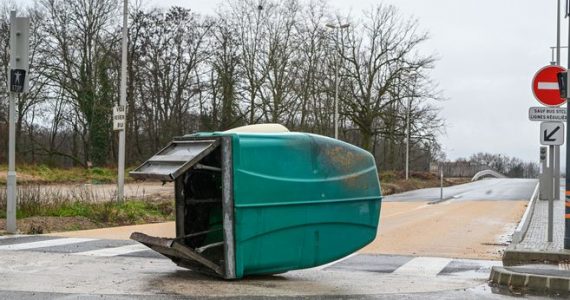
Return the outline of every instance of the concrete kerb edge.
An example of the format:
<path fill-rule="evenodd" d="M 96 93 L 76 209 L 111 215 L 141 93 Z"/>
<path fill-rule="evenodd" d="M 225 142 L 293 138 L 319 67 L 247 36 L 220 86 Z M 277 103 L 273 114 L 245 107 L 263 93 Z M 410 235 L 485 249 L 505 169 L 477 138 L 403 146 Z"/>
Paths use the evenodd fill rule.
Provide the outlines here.
<path fill-rule="evenodd" d="M 537 183 L 534 190 L 524 214 L 516 229 L 512 236 L 512 244 L 517 244 L 524 240 L 534 213 L 534 208 L 537 198 L 538 200 L 539 183 Z"/>
<path fill-rule="evenodd" d="M 503 266 L 513 266 L 529 264 L 558 264 L 565 261 L 570 261 L 570 253 L 562 252 L 554 252 L 534 250 L 518 250 L 506 249 L 504 253 L 502 258 Z"/>
<path fill-rule="evenodd" d="M 506 288 L 511 292 L 517 294 L 525 294 L 527 293 L 545 295 L 568 295 L 570 291 L 570 278 L 523 273 L 519 273 L 507 270 L 502 267 L 497 267 L 492 267 L 489 279 L 489 285 L 493 287 Z"/>

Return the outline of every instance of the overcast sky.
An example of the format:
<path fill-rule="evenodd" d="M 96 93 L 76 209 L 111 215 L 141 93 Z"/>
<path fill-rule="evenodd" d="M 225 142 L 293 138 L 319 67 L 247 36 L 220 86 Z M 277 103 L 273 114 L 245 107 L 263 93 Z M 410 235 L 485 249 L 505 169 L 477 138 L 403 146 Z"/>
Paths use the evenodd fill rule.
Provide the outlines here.
<path fill-rule="evenodd" d="M 397 6 L 404 15 L 419 18 L 420 28 L 430 33 L 432 39 L 423 46 L 425 54 L 434 53 L 440 58 L 433 73 L 433 78 L 439 85 L 447 100 L 438 104 L 442 107 L 441 115 L 447 122 L 447 133 L 440 138 L 449 159 L 468 156 L 477 152 L 501 153 L 537 162 L 539 150 L 539 122 L 528 122 L 528 107 L 540 105 L 534 98 L 530 86 L 535 71 L 550 63 L 551 57 L 550 46 L 554 46 L 556 41 L 556 0 L 393 0 L 385 2 Z M 211 14 L 223 3 L 217 0 L 142 0 L 146 5 L 164 7 L 177 5 L 190 8 L 197 12 Z M 329 0 L 330 4 L 342 13 L 351 11 L 354 17 L 360 16 L 362 11 L 379 2 L 372 0 Z M 563 30 L 562 44 L 567 45 L 567 33 Z M 563 19 L 563 29 L 568 28 L 568 19 Z M 567 52 L 563 51 L 563 64 L 566 65 Z"/>

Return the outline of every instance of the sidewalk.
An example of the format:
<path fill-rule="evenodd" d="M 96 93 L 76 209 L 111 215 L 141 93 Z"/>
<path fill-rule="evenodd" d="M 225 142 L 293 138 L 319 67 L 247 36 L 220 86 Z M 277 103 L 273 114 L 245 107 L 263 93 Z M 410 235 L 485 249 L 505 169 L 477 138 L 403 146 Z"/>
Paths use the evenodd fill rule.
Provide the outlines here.
<path fill-rule="evenodd" d="M 548 201 L 542 200 L 537 200 L 528 230 L 522 242 L 516 245 L 512 245 L 510 249 L 515 250 L 531 250 L 554 251 L 563 250 L 564 230 L 564 215 L 565 211 L 564 204 L 564 200 L 554 200 L 554 213 L 553 242 L 547 242 L 548 218 Z"/>
<path fill-rule="evenodd" d="M 526 233 L 522 241 L 510 245 L 505 251 L 503 258 L 503 267 L 493 267 L 490 277 L 490 285 L 506 288 L 516 294 L 531 293 L 545 295 L 558 295 L 567 296 L 570 292 L 570 272 L 568 262 L 570 262 L 570 250 L 564 250 L 564 226 L 565 200 L 554 200 L 554 213 L 553 242 L 547 242 L 548 218 L 548 201 L 536 200 L 533 213 Z"/>

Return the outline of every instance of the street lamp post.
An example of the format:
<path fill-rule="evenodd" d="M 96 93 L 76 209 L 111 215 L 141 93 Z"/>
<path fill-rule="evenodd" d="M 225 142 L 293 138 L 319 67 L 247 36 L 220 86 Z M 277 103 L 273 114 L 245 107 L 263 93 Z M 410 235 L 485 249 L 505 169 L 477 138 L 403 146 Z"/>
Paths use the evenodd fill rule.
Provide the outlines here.
<path fill-rule="evenodd" d="M 405 173 L 405 177 L 406 181 L 409 180 L 409 162 L 410 142 L 410 120 L 411 106 L 412 98 L 410 97 L 409 96 L 407 106 L 406 127 L 406 152 Z"/>
<path fill-rule="evenodd" d="M 339 74 L 340 62 L 343 57 L 337 57 L 336 61 L 335 80 L 335 85 L 334 108 L 334 138 L 338 140 L 338 123 L 339 119 L 338 104 L 338 97 L 340 80 L 339 79 Z M 335 24 L 328 23 L 326 26 L 336 31 L 337 38 L 336 43 L 338 48 L 338 35 L 340 30 L 341 40 L 343 39 L 342 30 L 349 27 L 351 25 L 348 23 L 335 25 Z M 341 54 L 338 56 L 342 56 L 342 52 Z M 343 47 L 341 51 L 343 51 Z"/>

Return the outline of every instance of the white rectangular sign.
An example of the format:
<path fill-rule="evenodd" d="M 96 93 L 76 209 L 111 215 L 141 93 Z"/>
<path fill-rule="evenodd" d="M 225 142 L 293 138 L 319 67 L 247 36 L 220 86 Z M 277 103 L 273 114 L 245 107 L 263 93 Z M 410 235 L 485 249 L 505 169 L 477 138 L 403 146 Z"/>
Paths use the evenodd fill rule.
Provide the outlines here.
<path fill-rule="evenodd" d="M 553 107 L 529 107 L 529 121 L 566 121 L 567 108 Z"/>
<path fill-rule="evenodd" d="M 126 117 L 126 110 L 125 106 L 118 105 L 120 106 L 115 106 L 113 109 L 113 130 L 118 131 L 123 130 L 125 129 Z"/>
<path fill-rule="evenodd" d="M 562 122 L 542 122 L 540 125 L 540 141 L 542 145 L 560 145 L 564 144 L 564 126 Z"/>

